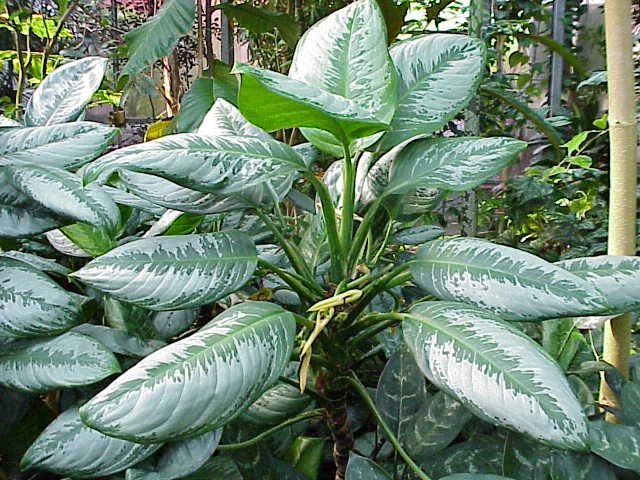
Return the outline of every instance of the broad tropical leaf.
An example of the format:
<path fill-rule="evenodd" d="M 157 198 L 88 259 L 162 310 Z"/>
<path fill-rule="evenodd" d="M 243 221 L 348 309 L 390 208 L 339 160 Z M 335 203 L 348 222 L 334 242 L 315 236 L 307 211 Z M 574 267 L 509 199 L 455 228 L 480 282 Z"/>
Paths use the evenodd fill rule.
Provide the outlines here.
<path fill-rule="evenodd" d="M 361 456 L 351 452 L 347 466 L 345 480 L 390 480 L 391 478 L 383 469 L 370 459 Z"/>
<path fill-rule="evenodd" d="M 248 301 L 230 308 L 216 317 L 199 331 L 148 356 L 122 375 L 81 408 L 81 416 L 87 425 L 113 436 L 147 443 L 192 436 L 218 428 L 239 415 L 277 380 L 288 362 L 292 348 L 295 325 L 293 315 L 275 304 Z"/>
<path fill-rule="evenodd" d="M 435 239 L 443 235 L 444 231 L 441 227 L 433 225 L 420 225 L 399 230 L 390 237 L 390 242 L 395 244 L 406 245 L 418 245 Z"/>
<path fill-rule="evenodd" d="M 135 75 L 153 64 L 156 60 L 169 55 L 182 36 L 192 27 L 197 12 L 194 0 L 167 0 L 156 14 L 145 23 L 137 27 L 125 34 L 125 38 L 128 48 L 128 61 L 122 71 L 122 75 Z"/>
<path fill-rule="evenodd" d="M 389 180 L 386 192 L 395 194 L 406 193 L 418 187 L 436 188 L 454 191 L 463 191 L 475 188 L 499 172 L 513 160 L 527 146 L 526 142 L 511 138 L 501 137 L 484 138 L 470 137 L 460 137 L 456 138 L 423 138 L 412 141 L 398 151 L 392 150 L 389 154 L 392 158 Z"/>
<path fill-rule="evenodd" d="M 245 480 L 240 473 L 236 464 L 229 456 L 217 455 L 210 458 L 200 469 L 184 478 L 186 480 L 211 480 L 217 478 L 228 480 Z"/>
<path fill-rule="evenodd" d="M 144 468 L 132 468 L 127 470 L 125 480 L 173 480 L 187 476 L 199 470 L 213 454 L 221 438 L 222 429 L 216 429 L 191 438 L 167 444 L 159 453 L 159 458 L 151 470 Z"/>
<path fill-rule="evenodd" d="M 460 238 L 430 241 L 419 249 L 411 266 L 412 275 L 417 284 L 438 298 L 466 302 L 491 311 L 508 320 L 540 320 L 549 318 L 596 314 L 607 310 L 608 306 L 601 293 L 588 282 L 568 272 L 529 253 L 477 239 L 460 237 Z"/>
<path fill-rule="evenodd" d="M 630 256 L 615 256 L 604 255 L 593 257 L 579 258 L 557 262 L 556 265 L 589 282 L 603 293 L 609 305 L 617 312 L 625 312 L 637 310 L 640 306 L 640 257 Z"/>
<path fill-rule="evenodd" d="M 386 124 L 375 117 L 373 113 L 363 109 L 351 100 L 323 90 L 315 86 L 280 74 L 241 63 L 234 68 L 234 72 L 241 75 L 241 84 L 238 98 L 240 111 L 250 122 L 268 131 L 292 127 L 310 127 L 328 132 L 341 142 L 348 144 L 357 139 L 369 136 L 386 129 Z M 325 143 L 315 145 L 322 149 Z"/>
<path fill-rule="evenodd" d="M 432 478 L 437 479 L 447 478 L 446 475 L 457 474 L 465 474 L 465 472 L 476 472 L 473 474 L 501 474 L 503 469 L 504 449 L 504 442 L 494 437 L 485 436 L 476 434 L 473 440 L 457 443 L 434 455 L 427 461 L 420 465 L 427 471 Z"/>
<path fill-rule="evenodd" d="M 279 382 L 263 393 L 242 415 L 242 419 L 255 424 L 264 425 L 276 425 L 301 412 L 311 404 L 311 399 L 308 395 L 301 393 L 299 389 L 283 382 Z"/>
<path fill-rule="evenodd" d="M 155 175 L 172 181 L 182 186 L 204 192 L 227 194 L 239 193 L 251 187 L 261 184 L 274 177 L 293 173 L 307 168 L 302 159 L 291 147 L 275 140 L 252 137 L 206 136 L 191 134 L 177 134 L 117 150 L 86 166 L 84 170 L 84 178 L 87 183 L 97 180 L 103 183 L 118 169 L 125 169 Z"/>
<path fill-rule="evenodd" d="M 449 475 L 445 477 L 441 477 L 441 480 L 514 480 L 509 477 L 500 476 L 498 475 L 487 474 L 465 473 L 457 474 Z"/>
<path fill-rule="evenodd" d="M 151 203 L 151 202 L 140 197 L 120 189 L 104 185 L 103 190 L 108 193 L 116 204 L 127 206 L 158 216 L 162 215 L 166 209 L 158 205 Z"/>
<path fill-rule="evenodd" d="M 607 462 L 596 455 L 562 451 L 554 451 L 552 457 L 552 462 L 550 472 L 551 480 L 564 480 L 568 479 L 575 480 L 617 480 L 612 465 Z"/>
<path fill-rule="evenodd" d="M 481 78 L 484 61 L 484 49 L 482 43 L 475 39 L 461 35 L 443 34 L 434 34 L 413 38 L 395 45 L 389 50 L 397 71 L 397 106 L 391 124 L 390 131 L 386 133 L 381 141 L 383 149 L 386 150 L 412 137 L 432 133 L 440 129 L 468 104 L 475 93 Z"/>
<path fill-rule="evenodd" d="M 525 334 L 489 313 L 474 307 L 452 302 L 424 302 L 416 305 L 406 315 L 403 325 L 404 338 L 422 371 L 431 382 L 457 399 L 479 417 L 493 423 L 511 428 L 539 441 L 559 448 L 581 451 L 588 450 L 588 434 L 585 416 L 561 369 L 536 343 Z"/>
<path fill-rule="evenodd" d="M 631 426 L 620 425 L 602 421 L 598 421 L 589 423 L 589 430 L 591 442 L 591 451 L 601 457 L 617 466 L 635 471 L 640 474 L 640 428 Z"/>
<path fill-rule="evenodd" d="M 255 246 L 247 234 L 237 231 L 225 231 L 220 233 L 161 237 L 138 240 L 121 246 L 94 260 L 71 275 L 87 284 L 123 301 L 153 310 L 166 310 L 187 309 L 213 302 L 235 291 L 248 281 L 257 266 L 257 255 Z"/>
<path fill-rule="evenodd" d="M 91 256 L 96 257 L 104 254 L 116 247 L 117 245 L 115 238 L 104 230 L 85 223 L 76 223 L 61 228 L 60 230 L 72 243 Z"/>
<path fill-rule="evenodd" d="M 223 135 L 253 136 L 267 140 L 271 139 L 271 136 L 265 131 L 248 122 L 236 107 L 224 99 L 217 99 L 204 118 L 197 131 L 200 135 Z"/>
<path fill-rule="evenodd" d="M 146 341 L 137 336 L 133 335 L 121 330 L 100 325 L 96 325 L 85 323 L 74 328 L 73 331 L 93 338 L 113 352 L 123 355 L 136 358 L 142 358 L 152 353 L 165 345 L 165 343 L 157 340 L 150 340 Z"/>
<path fill-rule="evenodd" d="M 0 257 L 9 258 L 25 263 L 36 269 L 47 273 L 56 274 L 65 277 L 71 272 L 69 269 L 57 263 L 53 260 L 25 252 L 15 251 L 5 251 L 0 253 Z"/>
<path fill-rule="evenodd" d="M 385 22 L 382 12 L 376 0 L 359 0 L 337 11 L 318 22 L 306 31 L 297 46 L 289 73 L 290 77 L 352 101 L 359 107 L 386 124 L 391 120 L 395 108 L 396 72 L 386 47 L 387 41 Z M 318 132 L 311 129 L 304 129 L 303 133 L 311 142 L 324 150 L 341 154 L 342 148 L 339 138 L 327 141 L 323 132 Z M 370 144 L 378 138 L 374 137 L 365 143 Z"/>
<path fill-rule="evenodd" d="M 27 126 L 43 126 L 59 124 L 75 121 L 80 115 L 101 83 L 108 60 L 100 57 L 88 57 L 65 64 L 52 72 L 40 83 L 30 99 L 25 112 L 25 122 Z"/>
<path fill-rule="evenodd" d="M 80 323 L 80 309 L 85 298 L 66 291 L 42 272 L 23 262 L 9 258 L 0 258 L 0 337 L 17 338 L 52 335 L 63 332 Z"/>
<path fill-rule="evenodd" d="M 49 339 L 19 340 L 4 346 L 0 352 L 0 384 L 11 388 L 29 392 L 40 392 L 93 384 L 121 370 L 114 354 L 100 343 L 87 336 L 72 332 L 68 332 L 60 336 Z"/>
<path fill-rule="evenodd" d="M 88 478 L 107 477 L 141 461 L 148 457 L 161 447 L 161 444 L 142 445 L 106 436 L 95 430 L 86 427 L 80 420 L 77 407 L 71 407 L 56 418 L 38 437 L 24 455 L 20 464 L 21 469 L 26 470 L 32 469 L 49 471 L 58 475 L 76 478 Z"/>
<path fill-rule="evenodd" d="M 0 166 L 13 164 L 30 163 L 41 165 L 47 165 L 64 169 L 75 169 L 98 157 L 107 147 L 118 130 L 95 122 L 74 122 L 65 124 L 37 127 L 14 129 L 7 129 L 0 131 Z"/>
<path fill-rule="evenodd" d="M 45 237 L 51 246 L 57 251 L 67 256 L 82 258 L 90 258 L 93 256 L 83 250 L 77 245 L 59 229 L 56 229 L 45 232 Z"/>
<path fill-rule="evenodd" d="M 108 194 L 97 185 L 82 186 L 80 178 L 72 173 L 59 169 L 47 166 L 38 166 L 31 164 L 3 167 L 12 185 L 22 193 L 49 210 L 62 217 L 85 223 L 110 231 L 115 230 L 120 221 L 119 210 Z"/>

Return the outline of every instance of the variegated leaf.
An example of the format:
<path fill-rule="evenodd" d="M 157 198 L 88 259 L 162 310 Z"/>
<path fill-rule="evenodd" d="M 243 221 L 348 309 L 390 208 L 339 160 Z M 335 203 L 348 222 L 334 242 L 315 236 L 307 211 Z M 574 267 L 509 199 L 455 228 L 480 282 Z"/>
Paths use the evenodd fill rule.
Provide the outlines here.
<path fill-rule="evenodd" d="M 613 466 L 596 455 L 562 451 L 554 451 L 552 455 L 551 473 L 551 480 L 617 480 L 618 477 L 615 475 Z"/>
<path fill-rule="evenodd" d="M 299 389 L 283 382 L 279 382 L 263 393 L 242 415 L 242 419 L 255 424 L 264 425 L 276 425 L 301 412 L 311 404 L 311 399 L 308 395 L 301 393 Z"/>
<path fill-rule="evenodd" d="M 412 141 L 402 148 L 392 150 L 387 155 L 392 157 L 390 175 L 386 193 L 398 194 L 406 193 L 416 188 L 436 188 L 454 191 L 465 191 L 476 187 L 499 172 L 515 158 L 527 146 L 526 142 L 511 138 L 503 137 L 480 138 L 474 137 L 456 137 L 452 138 L 423 138 Z M 379 161 L 384 162 L 385 157 Z"/>
<path fill-rule="evenodd" d="M 382 468 L 373 461 L 365 457 L 352 453 L 349 456 L 349 460 L 347 466 L 345 480 L 390 480 L 391 478 Z"/>
<path fill-rule="evenodd" d="M 27 264 L 34 268 L 43 272 L 54 274 L 65 277 L 71 272 L 69 269 L 59 264 L 54 260 L 47 258 L 41 257 L 37 255 L 25 252 L 15 251 L 12 250 L 8 251 L 0 252 L 0 257 L 13 259 Z"/>
<path fill-rule="evenodd" d="M 424 245 L 419 249 L 411 266 L 412 275 L 417 284 L 439 299 L 462 301 L 491 311 L 508 320 L 538 320 L 561 317 L 596 314 L 607 310 L 608 306 L 601 293 L 588 282 L 540 258 L 526 252 L 474 238 L 460 237 L 455 239 L 435 240 Z"/>
<path fill-rule="evenodd" d="M 166 310 L 187 309 L 213 302 L 235 291 L 248 281 L 257 266 L 257 255 L 255 246 L 247 234 L 237 231 L 225 231 L 220 233 L 161 237 L 138 240 L 121 246 L 94 260 L 71 275 L 87 284 L 123 301 L 153 310 Z"/>
<path fill-rule="evenodd" d="M 109 435 L 142 442 L 155 442 L 193 436 L 222 426 L 240 414 L 277 380 L 288 362 L 293 345 L 295 326 L 294 316 L 277 305 L 263 302 L 244 302 L 229 309 L 216 317 L 195 334 L 168 346 L 147 357 L 121 376 L 81 408 L 81 415 L 86 424 Z"/>
<path fill-rule="evenodd" d="M 152 469 L 139 467 L 127 469 L 125 480 L 173 480 L 187 476 L 199 470 L 213 454 L 220 440 L 222 433 L 222 429 L 216 429 L 191 438 L 167 444 L 159 453 L 159 457 Z"/>
<path fill-rule="evenodd" d="M 38 87 L 30 99 L 25 112 L 25 122 L 27 126 L 44 126 L 72 122 L 78 118 L 102 82 L 108 59 L 97 57 L 86 57 L 82 59 L 70 62 L 58 68 L 47 76 Z"/>
<path fill-rule="evenodd" d="M 489 474 L 463 473 L 449 475 L 445 477 L 441 477 L 440 480 L 514 480 L 510 477 L 506 477 L 497 475 Z"/>
<path fill-rule="evenodd" d="M 413 227 L 405 228 L 398 231 L 391 236 L 389 241 L 394 244 L 409 245 L 418 245 L 430 241 L 443 235 L 445 231 L 441 227 L 434 225 L 419 225 Z"/>
<path fill-rule="evenodd" d="M 167 340 L 186 331 L 196 320 L 198 313 L 198 309 L 192 309 L 188 310 L 181 310 L 156 312 L 151 319 L 151 323 L 160 338 L 164 340 Z"/>
<path fill-rule="evenodd" d="M 602 255 L 602 256 L 579 258 L 557 262 L 556 265 L 589 282 L 603 293 L 609 305 L 618 313 L 637 310 L 640 306 L 640 257 L 630 256 L 618 256 Z"/>
<path fill-rule="evenodd" d="M 427 471 L 432 478 L 437 479 L 447 478 L 447 475 L 468 475 L 470 471 L 472 475 L 494 475 L 501 474 L 503 469 L 504 443 L 500 438 L 486 436 L 475 434 L 473 439 L 455 444 L 433 455 L 427 462 L 423 462 L 421 466 Z M 490 480 L 502 480 L 502 478 L 494 479 L 489 476 Z"/>
<path fill-rule="evenodd" d="M 112 199 L 117 204 L 127 206 L 158 216 L 163 214 L 165 210 L 163 207 L 153 203 L 141 197 L 118 188 L 111 187 L 103 184 L 103 189 Z"/>
<path fill-rule="evenodd" d="M 18 340 L 4 346 L 0 352 L 0 383 L 10 388 L 31 392 L 40 392 L 93 384 L 121 370 L 114 354 L 100 343 L 87 336 L 72 332 L 68 333 L 50 339 Z"/>
<path fill-rule="evenodd" d="M 257 127 L 244 118 L 238 109 L 233 105 L 222 98 L 218 98 L 215 102 L 204 118 L 196 133 L 200 135 L 221 136 L 252 136 L 268 140 L 272 138 L 267 132 Z"/>
<path fill-rule="evenodd" d="M 640 428 L 638 427 L 615 424 L 609 422 L 599 421 L 589 423 L 589 430 L 591 442 L 591 451 L 597 455 L 603 458 L 616 466 L 628 469 L 640 474 Z"/>
<path fill-rule="evenodd" d="M 201 191 L 227 195 L 241 192 L 275 177 L 290 174 L 307 168 L 302 159 L 290 146 L 272 139 L 267 140 L 255 137 L 205 136 L 194 134 L 176 134 L 148 142 L 123 148 L 110 153 L 85 167 L 84 176 L 86 182 L 99 181 L 103 183 L 118 169 L 125 169 L 158 176 L 165 178 L 185 187 Z"/>
<path fill-rule="evenodd" d="M 416 305 L 408 313 L 403 323 L 404 339 L 414 355 L 420 368 L 430 381 L 457 399 L 474 413 L 487 421 L 514 429 L 536 440 L 559 448 L 581 451 L 588 450 L 588 435 L 585 416 L 561 369 L 538 345 L 525 334 L 489 313 L 474 307 L 452 302 L 424 302 Z"/>
<path fill-rule="evenodd" d="M 80 178 L 72 173 L 59 169 L 47 166 L 38 166 L 31 164 L 4 167 L 12 185 L 36 202 L 60 216 L 80 222 L 84 222 L 109 231 L 115 230 L 120 221 L 119 210 L 109 195 L 97 185 L 82 186 Z"/>
<path fill-rule="evenodd" d="M 45 237 L 51 246 L 57 251 L 67 256 L 82 258 L 91 258 L 92 256 L 77 245 L 59 229 L 46 231 Z"/>
<path fill-rule="evenodd" d="M 136 358 L 142 358 L 165 346 L 164 342 L 157 340 L 150 340 L 146 341 L 137 336 L 133 335 L 121 330 L 101 325 L 96 325 L 85 323 L 73 328 L 73 331 L 93 338 L 113 352 L 123 355 Z"/>
<path fill-rule="evenodd" d="M 0 337 L 19 338 L 52 335 L 66 331 L 81 322 L 80 311 L 84 298 L 70 293 L 61 287 L 42 272 L 23 262 L 6 257 L 0 259 Z"/>
<path fill-rule="evenodd" d="M 38 437 L 23 456 L 19 467 L 24 470 L 45 470 L 61 476 L 75 478 L 90 478 L 107 477 L 141 461 L 148 457 L 161 447 L 161 444 L 142 445 L 106 436 L 95 430 L 86 427 L 80 420 L 77 407 L 71 407 L 56 418 Z"/>
<path fill-rule="evenodd" d="M 28 163 L 65 169 L 73 170 L 100 156 L 110 143 L 118 130 L 95 122 L 77 122 L 57 125 L 15 129 L 7 129 L 0 131 L 0 166 L 5 165 Z"/>
<path fill-rule="evenodd" d="M 242 477 L 236 464 L 231 457 L 222 455 L 215 455 L 208 460 L 200 469 L 184 478 L 186 480 L 212 480 L 218 478 L 226 480 L 247 480 Z"/>
<path fill-rule="evenodd" d="M 376 0 L 358 0 L 324 18 L 307 30 L 298 43 L 289 72 L 290 77 L 352 101 L 358 106 L 386 124 L 391 120 L 395 107 L 396 81 L 396 73 L 387 48 L 387 39 L 384 16 Z M 315 145 L 338 156 L 342 155 L 342 146 L 338 138 L 326 138 L 325 132 L 312 129 L 302 129 L 302 133 Z M 360 146 L 368 146 L 379 137 L 374 136 Z"/>
<path fill-rule="evenodd" d="M 391 123 L 391 130 L 386 133 L 381 141 L 384 151 L 412 137 L 433 133 L 441 128 L 466 106 L 475 93 L 481 78 L 484 61 L 484 49 L 482 43 L 475 39 L 461 35 L 441 34 L 434 34 L 412 38 L 396 44 L 389 50 L 398 73 L 397 92 L 397 107 Z"/>

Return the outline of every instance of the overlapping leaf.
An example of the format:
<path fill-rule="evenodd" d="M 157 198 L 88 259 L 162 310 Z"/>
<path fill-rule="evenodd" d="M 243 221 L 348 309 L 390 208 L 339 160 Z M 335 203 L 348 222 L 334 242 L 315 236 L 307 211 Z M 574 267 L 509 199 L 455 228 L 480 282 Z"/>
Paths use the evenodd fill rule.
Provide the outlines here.
<path fill-rule="evenodd" d="M 90 478 L 107 477 L 141 461 L 148 457 L 161 447 L 161 444 L 142 445 L 106 436 L 95 430 L 86 427 L 80 420 L 77 407 L 71 407 L 59 416 L 41 433 L 22 458 L 20 465 L 23 470 L 35 469 L 48 471 L 61 476 L 76 478 Z"/>
<path fill-rule="evenodd" d="M 423 302 L 413 307 L 406 316 L 403 325 L 404 339 L 414 355 L 420 368 L 430 381 L 457 399 L 477 415 L 490 422 L 511 428 L 539 441 L 559 448 L 581 451 L 588 450 L 588 434 L 585 416 L 561 369 L 537 344 L 522 332 L 483 310 L 453 302 Z"/>
<path fill-rule="evenodd" d="M 238 231 L 225 231 L 220 233 L 161 237 L 138 240 L 121 246 L 94 260 L 72 275 L 87 284 L 121 300 L 152 310 L 171 310 L 191 308 L 209 303 L 228 295 L 246 283 L 256 268 L 257 256 L 254 244 L 246 234 Z"/>
<path fill-rule="evenodd" d="M 51 335 L 65 331 L 81 322 L 80 313 L 83 297 L 69 293 L 43 273 L 29 265 L 17 260 L 5 257 L 0 259 L 0 337 L 18 338 Z"/>
<path fill-rule="evenodd" d="M 480 82 L 484 60 L 483 45 L 477 40 L 462 35 L 440 34 L 434 34 L 415 38 L 394 45 L 390 52 L 397 71 L 397 105 L 390 128 L 381 141 L 383 149 L 386 150 L 410 138 L 420 135 L 432 133 L 440 129 L 468 104 Z"/>
<path fill-rule="evenodd" d="M 25 263 L 38 270 L 48 273 L 56 274 L 65 277 L 71 272 L 69 269 L 57 263 L 54 260 L 38 256 L 30 253 L 10 250 L 8 251 L 0 252 L 0 257 L 9 258 Z"/>
<path fill-rule="evenodd" d="M 477 239 L 460 237 L 460 238 L 430 241 L 419 249 L 411 266 L 412 275 L 417 284 L 438 298 L 466 302 L 491 311 L 506 319 L 515 320 L 536 320 L 577 315 L 588 315 L 606 311 L 608 307 L 601 293 L 588 282 L 568 272 L 529 253 Z"/>
<path fill-rule="evenodd" d="M 381 467 L 371 460 L 365 457 L 352 453 L 349 457 L 346 472 L 346 480 L 390 480 L 391 478 Z"/>
<path fill-rule="evenodd" d="M 102 82 L 108 59 L 99 57 L 87 57 L 66 64 L 58 68 L 47 76 L 37 88 L 30 99 L 25 112 L 25 122 L 27 126 L 42 126 L 60 124 L 76 120 L 80 115 Z"/>
<path fill-rule="evenodd" d="M 244 302 L 229 309 L 216 317 L 198 332 L 166 347 L 147 357 L 116 380 L 104 390 L 81 408 L 81 416 L 88 425 L 112 436 L 144 442 L 154 442 L 193 436 L 219 427 L 240 414 L 277 380 L 288 362 L 292 347 L 295 324 L 292 314 L 274 304 L 259 302 Z"/>
<path fill-rule="evenodd" d="M 0 165 L 6 165 L 26 163 L 33 163 L 39 165 L 47 165 L 64 169 L 75 169 L 96 158 L 105 150 L 118 130 L 95 122 L 76 122 L 57 125 L 14 129 L 7 129 L 0 131 Z"/>
<path fill-rule="evenodd" d="M 620 425 L 602 421 L 598 421 L 589 423 L 589 430 L 591 442 L 591 448 L 592 452 L 612 463 L 617 466 L 634 471 L 640 474 L 640 428 L 631 426 Z"/>
<path fill-rule="evenodd" d="M 18 340 L 2 347 L 0 354 L 0 383 L 10 388 L 31 392 L 40 392 L 93 384 L 121 370 L 113 354 L 100 343 L 85 335 L 69 332 L 57 337 L 32 340 Z"/>

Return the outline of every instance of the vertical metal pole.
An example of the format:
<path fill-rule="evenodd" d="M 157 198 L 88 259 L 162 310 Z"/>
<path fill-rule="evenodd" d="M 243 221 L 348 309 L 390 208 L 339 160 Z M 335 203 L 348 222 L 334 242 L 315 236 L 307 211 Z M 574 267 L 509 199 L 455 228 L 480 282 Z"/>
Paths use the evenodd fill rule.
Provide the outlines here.
<path fill-rule="evenodd" d="M 561 56 L 556 52 L 552 52 L 551 69 L 549 93 L 550 115 L 559 115 L 561 106 L 561 100 L 563 77 L 563 61 Z M 565 0 L 554 0 L 552 12 L 552 32 L 553 40 L 564 46 L 565 35 L 564 20 L 566 8 L 566 4 Z"/>

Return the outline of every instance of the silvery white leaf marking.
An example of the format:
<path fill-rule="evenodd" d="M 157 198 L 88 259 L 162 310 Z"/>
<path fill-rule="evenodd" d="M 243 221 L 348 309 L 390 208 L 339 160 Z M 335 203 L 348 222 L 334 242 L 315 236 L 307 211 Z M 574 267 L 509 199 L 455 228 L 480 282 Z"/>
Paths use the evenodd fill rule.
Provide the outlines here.
<path fill-rule="evenodd" d="M 417 135 L 433 133 L 441 128 L 466 106 L 474 94 L 481 78 L 484 61 L 484 46 L 477 40 L 463 35 L 441 34 L 433 34 L 413 38 L 407 41 L 397 43 L 389 50 L 397 71 L 397 106 L 391 124 L 391 128 L 381 140 L 383 151 Z"/>
<path fill-rule="evenodd" d="M 25 263 L 38 270 L 49 273 L 57 274 L 64 277 L 70 273 L 69 269 L 57 263 L 51 259 L 40 257 L 36 255 L 25 252 L 15 251 L 8 251 L 0 252 L 0 257 L 9 258 Z"/>
<path fill-rule="evenodd" d="M 257 256 L 255 245 L 245 233 L 230 230 L 216 233 L 172 236 L 141 239 L 121 246 L 97 258 L 71 275 L 83 282 L 116 298 L 152 310 L 166 310 L 187 309 L 213 302 L 231 293 L 246 283 L 254 272 L 257 264 Z"/>
<path fill-rule="evenodd" d="M 17 121 L 6 117 L 2 115 L 0 115 L 0 128 L 5 129 L 17 127 L 18 128 L 23 127 L 23 125 Z"/>
<path fill-rule="evenodd" d="M 17 238 L 42 233 L 58 226 L 64 223 L 55 213 L 45 208 L 17 189 L 10 182 L 7 173 L 2 169 L 0 169 L 0 237 Z"/>
<path fill-rule="evenodd" d="M 39 392 L 93 384 L 121 370 L 112 352 L 106 349 L 102 344 L 87 336 L 72 332 L 68 332 L 58 337 L 32 340 L 18 340 L 3 347 L 0 353 L 0 383 L 10 388 L 31 392 Z"/>
<path fill-rule="evenodd" d="M 613 309 L 618 313 L 633 311 L 640 307 L 640 257 L 632 256 L 623 256 L 603 255 L 592 257 L 578 258 L 557 262 L 556 265 L 589 282 L 601 291 Z"/>
<path fill-rule="evenodd" d="M 175 210 L 168 210 L 163 213 L 161 217 L 155 222 L 151 226 L 142 236 L 142 238 L 146 238 L 160 235 L 166 231 L 179 217 L 183 215 L 183 212 Z"/>
<path fill-rule="evenodd" d="M 254 424 L 263 425 L 276 425 L 301 412 L 307 408 L 312 402 L 311 398 L 307 395 L 303 393 L 297 388 L 280 381 L 263 393 L 242 415 L 241 419 Z M 291 362 L 288 369 L 297 372 L 299 367 L 298 362 Z"/>
<path fill-rule="evenodd" d="M 97 181 L 104 183 L 113 172 L 119 169 L 125 169 L 159 176 L 183 186 L 205 192 L 221 194 L 239 193 L 248 188 L 276 177 L 290 174 L 306 167 L 302 159 L 291 147 L 273 139 L 267 140 L 255 137 L 205 136 L 194 134 L 175 134 L 141 144 L 123 148 L 110 153 L 86 166 L 83 173 L 86 183 Z"/>
<path fill-rule="evenodd" d="M 350 453 L 346 471 L 346 479 L 351 480 L 390 480 L 391 478 L 382 468 L 373 461 L 368 458 L 360 456 L 354 453 Z"/>
<path fill-rule="evenodd" d="M 148 443 L 193 436 L 222 426 L 240 414 L 274 383 L 287 365 L 292 348 L 295 325 L 293 315 L 275 304 L 248 301 L 230 308 L 213 319 L 199 331 L 148 356 L 118 378 L 81 408 L 81 416 L 86 424 L 111 436 Z"/>
<path fill-rule="evenodd" d="M 207 461 L 215 451 L 222 435 L 222 429 L 218 429 L 187 439 L 169 443 L 160 451 L 158 460 L 151 470 L 143 468 L 131 468 L 127 470 L 125 480 L 173 480 L 185 477 L 199 470 Z"/>
<path fill-rule="evenodd" d="M 98 157 L 107 147 L 118 130 L 95 122 L 76 122 L 66 124 L 38 127 L 0 130 L 0 166 L 25 163 L 31 163 L 39 165 L 47 165 L 63 169 L 75 169 Z"/>
<path fill-rule="evenodd" d="M 593 330 L 601 328 L 606 322 L 612 319 L 617 317 L 619 315 L 606 315 L 604 316 L 593 316 L 577 317 L 573 318 L 575 327 L 579 329 L 584 329 Z"/>
<path fill-rule="evenodd" d="M 535 320 L 582 315 L 592 315 L 607 311 L 608 307 L 601 293 L 586 281 L 534 255 L 508 247 L 469 237 L 461 238 L 434 240 L 420 247 L 411 266 L 412 275 L 417 284 L 440 299 L 462 301 L 493 312 L 508 320 Z"/>
<path fill-rule="evenodd" d="M 74 243 L 59 229 L 47 231 L 45 236 L 50 245 L 56 250 L 64 255 L 81 258 L 92 258 L 92 256 L 83 250 Z"/>
<path fill-rule="evenodd" d="M 198 313 L 198 309 L 192 309 L 190 310 L 180 310 L 156 312 L 153 316 L 151 320 L 153 326 L 161 339 L 166 340 L 182 333 L 188 329 L 196 320 Z"/>
<path fill-rule="evenodd" d="M 80 420 L 77 407 L 71 407 L 56 418 L 38 437 L 26 452 L 21 461 L 20 466 L 23 470 L 32 469 L 49 471 L 62 476 L 68 476 L 74 478 L 90 478 L 105 477 L 118 472 L 147 458 L 163 445 L 159 444 L 143 445 L 109 437 L 87 427 Z"/>
<path fill-rule="evenodd" d="M 622 425 L 602 421 L 589 422 L 589 430 L 591 442 L 591 449 L 593 453 L 620 467 L 632 470 L 640 475 L 640 428 L 632 426 Z"/>
<path fill-rule="evenodd" d="M 410 142 L 398 151 L 394 150 L 385 156 L 392 159 L 388 185 L 386 189 L 387 193 L 406 193 L 415 188 L 436 188 L 454 191 L 462 191 L 474 188 L 493 176 L 507 165 L 527 146 L 526 142 L 511 138 L 503 137 L 480 138 L 476 137 L 459 137 L 455 138 L 423 138 Z"/>
<path fill-rule="evenodd" d="M 222 98 L 218 98 L 204 118 L 196 133 L 200 135 L 219 136 L 251 136 L 270 141 L 272 138 L 269 133 L 255 126 L 245 119 L 236 107 Z"/>
<path fill-rule="evenodd" d="M 20 261 L 9 258 L 0 258 L 0 337 L 16 338 L 52 335 L 66 331 L 81 321 L 79 314 L 81 305 L 76 299 L 42 272 Z"/>
<path fill-rule="evenodd" d="M 25 122 L 27 126 L 44 126 L 71 122 L 77 119 L 101 83 L 108 59 L 98 57 L 87 57 L 82 59 L 70 62 L 56 69 L 45 78 L 35 91 L 28 103 L 25 114 Z"/>
<path fill-rule="evenodd" d="M 99 185 L 90 185 L 82 188 L 79 177 L 63 170 L 47 166 L 39 166 L 32 164 L 5 166 L 4 168 L 12 185 L 30 198 L 58 215 L 111 231 L 115 229 L 120 221 L 119 210 L 108 194 L 103 191 Z"/>
<path fill-rule="evenodd" d="M 137 336 L 129 334 L 125 331 L 100 325 L 96 325 L 86 323 L 73 327 L 73 331 L 93 338 L 115 353 L 131 357 L 141 358 L 152 353 L 166 344 L 158 340 L 144 340 Z"/>
<path fill-rule="evenodd" d="M 157 205 L 139 196 L 111 186 L 103 185 L 102 189 L 112 198 L 115 203 L 135 208 L 142 211 L 158 216 L 163 214 L 166 209 L 161 206 Z"/>
<path fill-rule="evenodd" d="M 588 434 L 585 416 L 560 367 L 530 338 L 507 323 L 480 309 L 452 302 L 424 302 L 416 305 L 408 313 L 403 323 L 404 338 L 422 371 L 430 381 L 457 399 L 474 413 L 487 421 L 513 429 L 544 443 L 560 448 L 581 451 L 588 451 Z"/>

